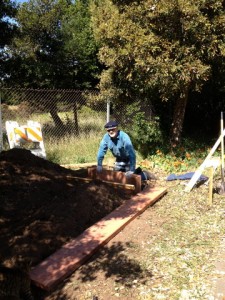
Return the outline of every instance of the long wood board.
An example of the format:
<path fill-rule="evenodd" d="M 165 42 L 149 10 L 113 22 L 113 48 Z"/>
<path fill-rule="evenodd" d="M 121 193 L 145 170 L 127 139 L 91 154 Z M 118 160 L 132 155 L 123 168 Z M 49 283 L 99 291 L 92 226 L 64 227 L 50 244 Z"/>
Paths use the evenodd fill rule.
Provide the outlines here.
<path fill-rule="evenodd" d="M 30 275 L 32 282 L 43 289 L 47 290 L 51 290 L 59 284 L 63 280 L 70 275 L 102 246 L 108 242 L 111 239 L 135 218 L 139 215 L 148 207 L 152 205 L 166 193 L 166 189 L 161 187 L 156 187 L 152 188 L 148 187 L 143 191 L 134 196 L 117 209 L 95 224 L 86 230 L 75 239 L 72 240 L 31 270 Z"/>

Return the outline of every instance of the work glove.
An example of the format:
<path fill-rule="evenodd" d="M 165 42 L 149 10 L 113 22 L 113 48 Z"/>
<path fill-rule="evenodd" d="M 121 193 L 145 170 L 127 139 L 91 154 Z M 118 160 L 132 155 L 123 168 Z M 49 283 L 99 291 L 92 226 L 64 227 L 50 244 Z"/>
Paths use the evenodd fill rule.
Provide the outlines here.
<path fill-rule="evenodd" d="M 127 171 L 125 174 L 126 177 L 129 178 L 135 173 L 132 171 Z"/>
<path fill-rule="evenodd" d="M 101 166 L 97 166 L 97 170 L 96 168 L 97 172 L 97 173 L 101 173 L 103 169 L 103 167 Z"/>

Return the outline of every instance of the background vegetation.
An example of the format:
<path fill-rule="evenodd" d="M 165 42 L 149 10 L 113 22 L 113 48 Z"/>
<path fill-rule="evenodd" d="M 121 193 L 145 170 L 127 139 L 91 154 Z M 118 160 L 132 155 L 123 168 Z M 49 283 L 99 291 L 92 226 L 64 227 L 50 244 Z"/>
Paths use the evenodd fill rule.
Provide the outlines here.
<path fill-rule="evenodd" d="M 108 101 L 116 108 L 121 103 L 130 107 L 137 115 L 128 118 L 123 127 L 135 129 L 131 133 L 136 147 L 146 156 L 165 144 L 170 150 L 180 146 L 186 138 L 198 139 L 204 136 L 205 140 L 218 138 L 220 112 L 224 106 L 224 91 L 225 19 L 224 0 L 196 0 L 160 0 L 127 1 L 113 0 L 54 0 L 30 0 L 18 5 L 14 0 L 5 0 L 0 3 L 1 37 L 0 86 L 8 87 L 80 89 L 98 88 L 100 93 L 96 99 Z M 151 114 L 146 114 L 143 106 L 151 104 Z M 138 109 L 135 103 L 139 103 Z"/>

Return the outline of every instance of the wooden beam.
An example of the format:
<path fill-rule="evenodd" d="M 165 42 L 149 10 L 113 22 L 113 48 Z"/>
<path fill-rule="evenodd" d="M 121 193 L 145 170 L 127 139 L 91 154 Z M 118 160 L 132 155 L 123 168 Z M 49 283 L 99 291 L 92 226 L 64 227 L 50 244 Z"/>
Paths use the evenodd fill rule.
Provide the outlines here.
<path fill-rule="evenodd" d="M 131 184 L 124 184 L 116 182 L 113 182 L 101 180 L 103 182 L 107 184 L 115 187 L 116 188 L 120 188 L 130 190 L 135 190 L 135 186 Z M 90 182 L 94 180 L 95 179 L 90 178 L 86 178 L 71 176 L 68 175 L 67 178 L 72 179 L 77 181 Z"/>
<path fill-rule="evenodd" d="M 210 168 L 209 183 L 209 190 L 208 205 L 212 206 L 210 205 L 212 205 L 213 191 L 213 176 L 214 170 L 212 166 Z"/>
<path fill-rule="evenodd" d="M 96 164 L 93 162 L 92 163 L 88 163 L 76 164 L 65 164 L 61 165 L 62 167 L 72 169 L 86 168 L 92 166 Z"/>

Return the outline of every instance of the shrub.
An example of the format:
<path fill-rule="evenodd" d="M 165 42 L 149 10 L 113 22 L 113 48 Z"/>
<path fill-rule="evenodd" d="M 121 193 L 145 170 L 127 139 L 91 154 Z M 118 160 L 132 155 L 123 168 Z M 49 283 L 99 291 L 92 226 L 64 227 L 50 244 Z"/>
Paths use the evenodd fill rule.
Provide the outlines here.
<path fill-rule="evenodd" d="M 141 108 L 136 105 L 132 105 L 129 109 L 127 113 L 131 116 L 132 114 L 132 119 L 129 120 L 130 125 L 127 131 L 131 138 L 134 146 L 137 151 L 145 158 L 150 154 L 153 154 L 163 143 L 163 137 L 162 132 L 160 128 L 159 118 L 156 116 L 149 118 L 144 111 L 141 111 Z"/>

